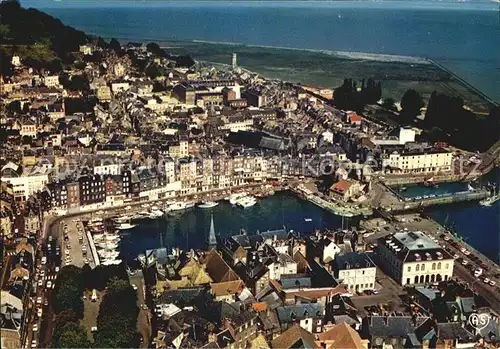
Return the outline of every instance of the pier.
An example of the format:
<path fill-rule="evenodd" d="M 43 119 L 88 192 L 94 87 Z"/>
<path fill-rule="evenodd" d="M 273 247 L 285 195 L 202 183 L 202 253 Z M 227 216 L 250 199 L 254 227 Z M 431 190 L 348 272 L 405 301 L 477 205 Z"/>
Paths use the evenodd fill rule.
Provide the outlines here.
<path fill-rule="evenodd" d="M 352 217 L 361 215 L 368 216 L 372 216 L 373 212 L 372 208 L 365 206 L 362 207 L 351 204 L 343 204 L 330 201 L 323 199 L 318 196 L 314 195 L 305 195 L 301 192 L 294 188 L 290 188 L 292 192 L 296 194 L 300 197 L 312 203 L 321 208 L 331 212 L 336 215 L 347 217 Z"/>
<path fill-rule="evenodd" d="M 401 196 L 398 192 L 384 184 L 387 190 L 399 199 L 397 202 L 393 201 L 386 209 L 393 211 L 403 212 L 404 211 L 410 211 L 425 207 L 436 205 L 450 204 L 471 201 L 478 201 L 486 198 L 490 196 L 489 190 L 483 189 L 478 189 L 453 193 L 448 193 L 432 195 L 426 195 L 422 197 L 406 198 Z"/>

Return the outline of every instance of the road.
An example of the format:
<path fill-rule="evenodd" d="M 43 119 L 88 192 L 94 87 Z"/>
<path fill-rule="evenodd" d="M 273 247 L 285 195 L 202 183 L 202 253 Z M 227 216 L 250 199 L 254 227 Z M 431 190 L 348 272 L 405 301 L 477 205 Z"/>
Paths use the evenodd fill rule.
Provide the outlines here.
<path fill-rule="evenodd" d="M 144 279 L 142 271 L 139 271 L 135 274 L 129 276 L 130 282 L 136 290 L 138 299 L 137 304 L 140 310 L 137 321 L 137 331 L 141 334 L 142 338 L 141 348 L 147 348 L 152 335 L 151 320 L 151 313 L 149 309 L 145 305 L 145 288 Z"/>

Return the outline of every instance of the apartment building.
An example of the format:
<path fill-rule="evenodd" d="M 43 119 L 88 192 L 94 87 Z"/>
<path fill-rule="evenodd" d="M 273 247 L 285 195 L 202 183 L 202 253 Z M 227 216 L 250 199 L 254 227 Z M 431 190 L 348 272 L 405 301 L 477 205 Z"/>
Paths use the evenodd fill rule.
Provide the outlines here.
<path fill-rule="evenodd" d="M 398 282 L 402 285 L 426 284 L 449 280 L 453 275 L 454 258 L 423 232 L 406 232 L 406 231 L 379 238 L 376 251 L 378 257 L 386 271 Z"/>
<path fill-rule="evenodd" d="M 394 151 L 390 154 L 386 154 L 383 158 L 382 165 L 386 172 L 411 173 L 425 173 L 448 172 L 452 170 L 452 153 L 441 148 L 430 148 L 426 149 L 417 149 Z"/>
<path fill-rule="evenodd" d="M 368 254 L 364 253 L 351 252 L 346 254 L 337 256 L 334 262 L 334 276 L 340 283 L 346 285 L 347 289 L 352 292 L 362 292 L 366 290 L 373 290 L 375 286 L 376 270 L 376 266 Z"/>

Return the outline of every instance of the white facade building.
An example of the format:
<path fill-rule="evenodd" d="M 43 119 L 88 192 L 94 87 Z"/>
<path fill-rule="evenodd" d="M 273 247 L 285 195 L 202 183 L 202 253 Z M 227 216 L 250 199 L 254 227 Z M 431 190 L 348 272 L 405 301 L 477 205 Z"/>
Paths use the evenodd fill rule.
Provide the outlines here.
<path fill-rule="evenodd" d="M 14 193 L 14 197 L 17 199 L 27 200 L 30 196 L 42 190 L 47 185 L 48 181 L 48 174 L 37 174 L 35 175 L 23 175 L 19 177 L 8 177 L 2 176 L 0 181 L 11 183 L 13 187 Z"/>
<path fill-rule="evenodd" d="M 452 170 L 452 153 L 443 149 L 435 148 L 431 149 L 410 151 L 401 151 L 403 152 L 394 151 L 383 159 L 383 167 L 385 168 L 390 167 L 391 169 L 395 169 L 403 173 L 424 173 L 447 172 Z"/>
<path fill-rule="evenodd" d="M 130 84 L 127 82 L 115 82 L 111 83 L 111 89 L 114 94 L 117 94 L 115 93 L 126 91 L 130 89 Z"/>
<path fill-rule="evenodd" d="M 43 82 L 45 86 L 50 87 L 59 87 L 60 83 L 59 82 L 59 76 L 57 75 L 51 75 L 43 77 Z"/>
<path fill-rule="evenodd" d="M 111 164 L 103 164 L 95 166 L 94 166 L 93 170 L 94 174 L 103 175 L 117 175 L 121 174 L 121 171 L 122 165 L 118 164 L 113 164 L 109 163 Z"/>
<path fill-rule="evenodd" d="M 377 253 L 387 272 L 391 274 L 394 279 L 402 285 L 426 284 L 449 280 L 453 275 L 453 271 L 454 261 L 453 257 L 430 238 L 422 232 L 403 232 L 397 233 L 378 239 L 377 249 Z"/>
<path fill-rule="evenodd" d="M 348 290 L 352 292 L 362 292 L 365 290 L 374 290 L 376 279 L 376 266 L 368 254 L 364 253 L 351 252 L 344 255 L 337 256 L 334 263 L 335 267 L 334 275 L 339 282 L 345 285 Z"/>
<path fill-rule="evenodd" d="M 279 280 L 281 277 L 281 275 L 293 274 L 297 274 L 297 264 L 290 255 L 282 253 L 278 253 L 278 257 L 276 261 L 272 263 L 268 266 L 269 272 L 269 280 Z"/>

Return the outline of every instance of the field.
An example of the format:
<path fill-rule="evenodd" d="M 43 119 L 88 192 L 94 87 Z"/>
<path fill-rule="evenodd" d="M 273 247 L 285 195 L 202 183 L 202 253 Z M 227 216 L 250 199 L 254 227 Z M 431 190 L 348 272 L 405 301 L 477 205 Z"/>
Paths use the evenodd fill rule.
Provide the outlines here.
<path fill-rule="evenodd" d="M 269 78 L 276 78 L 287 81 L 328 88 L 335 88 L 342 84 L 344 78 L 352 78 L 357 80 L 366 79 L 370 77 L 382 82 L 383 98 L 389 97 L 399 102 L 406 89 L 412 88 L 421 93 L 425 100 L 429 99 L 431 93 L 435 90 L 439 92 L 462 97 L 466 102 L 465 104 L 477 113 L 488 113 L 491 104 L 475 91 L 450 74 L 431 62 L 418 58 L 394 56 L 294 49 L 219 43 L 193 42 L 176 42 L 159 43 L 171 54 L 189 54 L 197 60 L 225 64 L 231 64 L 232 53 L 238 53 L 238 65 L 261 74 Z"/>

